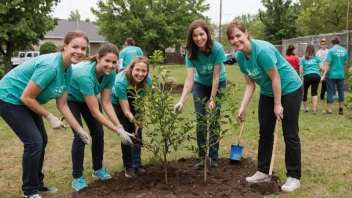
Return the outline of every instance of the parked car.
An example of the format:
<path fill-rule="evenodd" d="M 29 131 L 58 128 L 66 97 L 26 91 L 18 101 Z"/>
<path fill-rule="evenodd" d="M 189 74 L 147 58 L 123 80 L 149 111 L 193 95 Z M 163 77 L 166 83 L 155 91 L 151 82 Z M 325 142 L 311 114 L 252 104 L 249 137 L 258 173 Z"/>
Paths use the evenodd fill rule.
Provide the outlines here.
<path fill-rule="evenodd" d="M 26 61 L 37 56 L 39 56 L 39 51 L 30 51 L 26 52 L 23 51 L 19 52 L 19 53 L 18 57 L 12 57 L 11 59 L 13 69 L 14 68 Z"/>
<path fill-rule="evenodd" d="M 236 59 L 236 53 L 232 53 L 230 54 L 226 54 L 226 62 L 225 60 L 224 64 L 232 65 L 237 62 Z"/>

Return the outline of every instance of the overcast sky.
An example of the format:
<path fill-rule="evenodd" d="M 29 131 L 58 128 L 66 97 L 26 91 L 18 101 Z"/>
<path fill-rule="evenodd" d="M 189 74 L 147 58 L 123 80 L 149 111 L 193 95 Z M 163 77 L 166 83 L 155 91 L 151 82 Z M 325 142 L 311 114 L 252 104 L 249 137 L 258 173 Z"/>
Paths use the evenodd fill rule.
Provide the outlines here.
<path fill-rule="evenodd" d="M 232 20 L 236 16 L 248 13 L 250 14 L 254 14 L 258 13 L 258 9 L 265 9 L 262 5 L 261 0 L 222 0 L 222 24 L 226 23 Z M 91 20 L 95 20 L 95 17 L 90 10 L 91 7 L 97 7 L 98 0 L 61 0 L 61 1 L 54 10 L 54 17 L 57 17 L 61 19 L 68 19 L 71 11 L 75 11 L 77 9 L 81 15 L 81 19 L 84 20 L 88 18 Z M 210 5 L 210 10 L 205 14 L 210 17 L 212 22 L 219 23 L 220 15 L 220 0 L 206 0 Z"/>

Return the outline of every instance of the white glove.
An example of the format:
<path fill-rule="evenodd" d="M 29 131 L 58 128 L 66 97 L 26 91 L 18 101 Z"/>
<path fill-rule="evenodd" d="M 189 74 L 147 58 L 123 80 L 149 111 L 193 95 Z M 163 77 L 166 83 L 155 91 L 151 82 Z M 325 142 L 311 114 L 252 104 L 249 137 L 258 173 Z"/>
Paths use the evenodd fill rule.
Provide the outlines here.
<path fill-rule="evenodd" d="M 63 122 L 58 119 L 60 118 L 58 118 L 52 114 L 50 112 L 47 117 L 45 117 L 46 119 L 51 125 L 53 129 L 57 129 L 64 128 L 65 126 Z"/>
<path fill-rule="evenodd" d="M 78 130 L 76 130 L 77 133 L 85 144 L 89 145 L 91 142 L 91 138 L 89 134 L 85 131 L 84 130 L 81 126 Z"/>
<path fill-rule="evenodd" d="M 120 137 L 121 138 L 121 142 L 126 145 L 133 145 L 133 143 L 130 137 L 134 137 L 134 135 L 129 133 L 125 131 L 122 125 L 118 125 L 117 128 L 117 133 Z"/>

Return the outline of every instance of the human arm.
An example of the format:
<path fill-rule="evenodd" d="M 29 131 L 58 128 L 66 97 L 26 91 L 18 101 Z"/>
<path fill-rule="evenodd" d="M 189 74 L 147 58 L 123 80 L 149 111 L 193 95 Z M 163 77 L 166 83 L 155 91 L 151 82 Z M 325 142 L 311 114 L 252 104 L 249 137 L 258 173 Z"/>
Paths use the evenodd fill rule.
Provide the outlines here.
<path fill-rule="evenodd" d="M 70 126 L 76 131 L 84 143 L 89 144 L 91 143 L 91 139 L 89 135 L 86 131 L 84 131 L 80 124 L 78 122 L 73 115 L 69 107 L 68 108 L 67 99 L 68 93 L 66 90 L 60 97 L 56 99 L 56 105 L 58 109 L 61 113 Z"/>
<path fill-rule="evenodd" d="M 188 95 L 191 91 L 194 83 L 194 68 L 187 68 L 187 75 L 183 89 L 181 97 L 179 102 L 174 106 L 174 110 L 176 111 L 178 110 L 182 110 L 183 106 L 187 99 Z"/>
<path fill-rule="evenodd" d="M 348 61 L 345 61 L 344 64 L 344 69 L 345 79 L 347 77 L 348 67 Z"/>
<path fill-rule="evenodd" d="M 321 81 L 325 81 L 326 80 L 326 76 L 330 68 L 331 64 L 331 62 L 326 62 L 326 64 L 323 74 L 321 78 Z"/>
<path fill-rule="evenodd" d="M 31 80 L 30 80 L 24 90 L 20 99 L 24 105 L 26 105 L 29 109 L 47 119 L 50 124 L 51 124 L 52 128 L 56 129 L 60 128 L 64 126 L 63 122 L 58 119 L 57 117 L 52 114 L 46 109 L 41 105 L 39 103 L 36 98 L 41 92 L 43 89 L 33 81 Z"/>
<path fill-rule="evenodd" d="M 274 112 L 278 120 L 279 119 L 283 119 L 283 110 L 284 110 L 281 103 L 281 82 L 280 77 L 278 73 L 277 68 L 275 65 L 273 68 L 267 71 L 266 72 L 272 82 L 272 87 L 274 95 Z"/>
<path fill-rule="evenodd" d="M 246 119 L 246 113 L 247 107 L 252 97 L 255 90 L 255 84 L 254 80 L 250 78 L 247 74 L 244 74 L 245 82 L 246 80 L 246 85 L 244 95 L 241 104 L 240 109 L 239 107 L 238 118 L 239 122 L 245 121 Z"/>
<path fill-rule="evenodd" d="M 210 110 L 214 109 L 215 105 L 216 105 L 214 99 L 215 95 L 216 97 L 217 91 L 218 91 L 220 74 L 221 64 L 218 64 L 214 66 L 214 69 L 212 81 L 212 86 L 211 93 L 209 101 L 209 106 Z"/>
<path fill-rule="evenodd" d="M 119 119 L 117 117 L 111 102 L 111 89 L 109 89 L 104 88 L 101 92 L 101 101 L 102 107 L 109 118 L 114 124 L 116 126 L 120 125 Z"/>

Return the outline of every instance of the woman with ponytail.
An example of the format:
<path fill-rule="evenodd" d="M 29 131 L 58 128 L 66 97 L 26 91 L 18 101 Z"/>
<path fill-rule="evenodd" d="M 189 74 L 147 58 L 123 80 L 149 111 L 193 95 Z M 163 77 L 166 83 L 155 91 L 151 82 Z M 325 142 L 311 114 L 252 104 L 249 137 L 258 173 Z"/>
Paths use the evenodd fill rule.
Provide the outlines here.
<path fill-rule="evenodd" d="M 110 99 L 111 91 L 115 81 L 116 74 L 116 70 L 119 54 L 117 47 L 113 44 L 107 43 L 100 47 L 97 55 L 90 57 L 89 62 L 83 62 L 73 66 L 73 74 L 69 89 L 68 105 L 74 116 L 82 126 L 81 114 L 89 130 L 92 140 L 92 153 L 93 169 L 92 176 L 99 179 L 104 180 L 110 179 L 112 177 L 107 173 L 107 169 L 103 167 L 104 137 L 103 125 L 119 135 L 123 144 L 132 145 L 130 137 L 132 134 L 126 132 L 117 117 Z M 83 165 L 85 144 L 73 128 L 74 138 L 72 148 L 72 152 L 73 176 L 72 187 L 78 191 L 88 186 L 83 177 Z M 111 121 L 104 117 L 101 110 L 103 109 Z M 100 104 L 97 98 L 100 93 L 101 102 Z"/>

